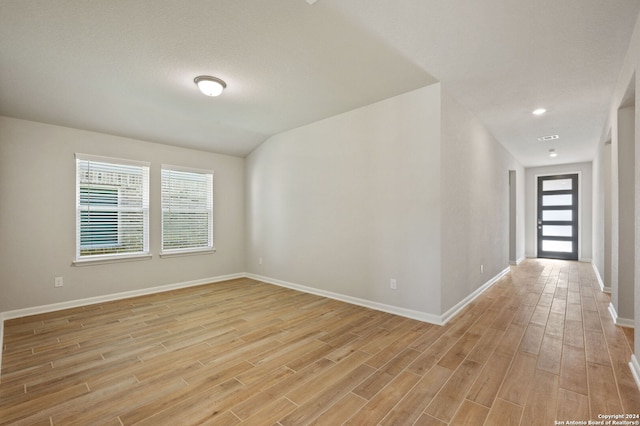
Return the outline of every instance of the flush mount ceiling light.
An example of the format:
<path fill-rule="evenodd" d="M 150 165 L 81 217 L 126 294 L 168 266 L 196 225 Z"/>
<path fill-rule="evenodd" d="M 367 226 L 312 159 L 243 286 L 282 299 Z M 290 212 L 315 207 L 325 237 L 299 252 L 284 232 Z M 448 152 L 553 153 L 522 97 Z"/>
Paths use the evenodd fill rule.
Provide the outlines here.
<path fill-rule="evenodd" d="M 547 141 L 559 139 L 559 135 L 549 135 L 547 136 L 543 136 L 538 138 L 538 141 Z"/>
<path fill-rule="evenodd" d="M 553 158 L 557 157 L 558 155 L 558 153 L 554 150 L 556 149 L 549 149 L 549 156 Z"/>
<path fill-rule="evenodd" d="M 199 88 L 202 93 L 208 96 L 219 96 L 226 87 L 226 83 L 222 80 L 215 77 L 202 75 L 195 78 L 194 81 Z"/>
<path fill-rule="evenodd" d="M 543 108 L 539 108 L 532 111 L 532 115 L 533 114 L 538 116 L 544 114 L 547 110 Z"/>

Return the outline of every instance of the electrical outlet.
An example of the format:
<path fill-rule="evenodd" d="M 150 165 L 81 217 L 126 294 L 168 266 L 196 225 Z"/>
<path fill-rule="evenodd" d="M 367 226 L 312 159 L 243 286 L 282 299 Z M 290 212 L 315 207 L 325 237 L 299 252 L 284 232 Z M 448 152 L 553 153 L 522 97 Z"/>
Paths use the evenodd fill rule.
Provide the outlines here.
<path fill-rule="evenodd" d="M 484 273 L 484 266 L 485 265 L 481 264 L 480 269 L 481 273 Z"/>
<path fill-rule="evenodd" d="M 259 265 L 262 265 L 263 264 L 263 260 L 261 256 L 259 259 Z"/>
<path fill-rule="evenodd" d="M 54 287 L 63 287 L 64 283 L 63 281 L 63 277 L 55 277 L 54 280 Z"/>
<path fill-rule="evenodd" d="M 390 288 L 394 290 L 398 289 L 397 288 L 397 280 L 392 278 L 391 280 L 390 278 Z"/>

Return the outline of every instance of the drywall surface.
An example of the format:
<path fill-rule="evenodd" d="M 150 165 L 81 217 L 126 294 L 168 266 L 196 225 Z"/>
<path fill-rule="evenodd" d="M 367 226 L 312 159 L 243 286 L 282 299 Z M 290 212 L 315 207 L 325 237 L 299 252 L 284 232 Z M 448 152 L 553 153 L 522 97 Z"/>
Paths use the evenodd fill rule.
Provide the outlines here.
<path fill-rule="evenodd" d="M 69 301 L 244 272 L 244 159 L 214 154 L 5 117 L 0 117 L 0 272 L 0 312 Z M 150 162 L 150 248 L 153 259 L 86 266 L 72 266 L 75 253 L 75 153 L 89 154 Z M 212 254 L 159 258 L 161 225 L 160 202 L 160 164 L 184 166 L 214 171 L 214 241 L 217 251 Z M 54 279 L 58 276 L 64 277 L 64 287 L 54 288 Z"/>
<path fill-rule="evenodd" d="M 592 259 L 593 265 L 602 281 L 602 285 L 610 291 L 611 289 L 611 256 L 612 252 L 611 241 L 611 229 L 612 225 L 611 210 L 611 193 L 612 189 L 611 176 L 611 142 L 600 144 L 597 150 L 596 155 L 592 164 L 593 184 L 593 188 L 592 192 L 593 202 L 592 223 L 593 221 L 592 242 Z"/>
<path fill-rule="evenodd" d="M 432 314 L 440 314 L 440 100 L 440 85 L 435 84 L 324 120 L 274 136 L 246 158 L 247 248 L 246 271 L 258 275 L 375 302 Z M 390 289 L 390 279 L 397 281 L 397 290 Z"/>
<path fill-rule="evenodd" d="M 636 174 L 635 151 L 635 107 L 626 107 L 618 110 L 617 136 L 613 142 L 617 147 L 617 177 L 617 187 L 618 193 L 617 202 L 617 217 L 616 226 L 618 227 L 617 254 L 613 259 L 615 269 L 617 268 L 616 280 L 612 283 L 612 290 L 611 299 L 619 317 L 628 320 L 634 320 L 634 295 L 636 260 L 635 250 L 638 239 L 636 227 L 636 202 L 637 190 L 635 178 Z"/>
<path fill-rule="evenodd" d="M 442 141 L 441 160 L 442 178 L 441 182 L 442 194 L 442 305 L 445 312 L 509 266 L 509 171 L 514 169 L 516 177 L 516 241 L 515 254 L 517 259 L 524 257 L 523 223 L 524 219 L 524 169 L 496 139 L 488 132 L 484 126 L 451 96 L 443 85 L 442 96 Z"/>
<path fill-rule="evenodd" d="M 614 294 L 618 278 L 619 221 L 618 212 L 618 139 L 619 111 L 628 106 L 634 106 L 635 112 L 634 122 L 635 170 L 635 211 L 638 212 L 640 208 L 640 133 L 640 89 L 640 33 L 640 16 L 638 16 L 636 23 L 612 98 L 609 114 L 603 130 L 603 138 L 597 143 L 604 143 L 610 136 L 612 144 L 609 154 L 599 148 L 594 164 L 611 160 L 611 186 L 610 190 L 611 214 L 610 222 L 603 226 L 610 226 L 611 248 L 609 253 L 606 249 L 606 241 L 594 240 L 595 259 L 604 258 L 604 262 L 596 263 L 596 267 L 607 261 L 605 257 L 610 256 L 612 303 L 617 310 L 618 294 Z M 640 310 L 640 268 L 636 267 L 634 273 L 634 301 L 633 318 L 624 318 L 635 323 L 635 341 L 634 353 L 636 360 L 640 358 L 640 320 L 638 314 Z M 640 229 L 640 215 L 635 214 L 635 265 L 640 264 L 640 233 L 636 230 Z M 602 185 L 606 183 L 602 176 L 596 176 Z M 597 210 L 603 210 L 602 206 L 598 206 Z M 634 93 L 629 91 L 630 87 L 634 89 Z M 597 217 L 593 220 L 602 220 Z M 640 375 L 640 370 L 635 372 Z M 599 237 L 595 234 L 594 239 Z"/>

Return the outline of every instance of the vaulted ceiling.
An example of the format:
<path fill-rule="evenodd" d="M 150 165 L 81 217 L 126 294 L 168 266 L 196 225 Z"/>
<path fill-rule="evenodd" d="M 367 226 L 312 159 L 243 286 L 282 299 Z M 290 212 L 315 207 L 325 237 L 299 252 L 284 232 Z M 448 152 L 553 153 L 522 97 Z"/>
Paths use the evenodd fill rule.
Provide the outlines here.
<path fill-rule="evenodd" d="M 311 5 L 302 0 L 120 0 L 98 1 L 62 0 L 0 0 L 0 115 L 14 117 L 244 157 L 271 135 L 397 95 L 438 81 L 487 126 L 489 130 L 525 167 L 590 160 L 601 138 L 614 87 L 640 8 L 640 0 L 517 0 L 319 0 Z M 228 87 L 220 98 L 202 96 L 192 80 L 203 73 L 224 79 Z M 558 134 L 555 142 L 538 142 L 537 137 Z M 540 106 L 549 110 L 545 115 L 535 117 L 530 112 Z M 551 147 L 560 153 L 554 160 L 547 157 Z"/>

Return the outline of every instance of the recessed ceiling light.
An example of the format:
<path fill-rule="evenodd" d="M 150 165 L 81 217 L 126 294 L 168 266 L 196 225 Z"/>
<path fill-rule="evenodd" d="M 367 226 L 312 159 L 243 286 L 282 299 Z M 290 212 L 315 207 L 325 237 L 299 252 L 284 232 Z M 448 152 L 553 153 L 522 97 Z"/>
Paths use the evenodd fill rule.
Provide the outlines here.
<path fill-rule="evenodd" d="M 550 135 L 546 136 L 538 137 L 538 141 L 547 141 L 559 139 L 559 135 Z"/>
<path fill-rule="evenodd" d="M 206 76 L 202 75 L 195 78 L 194 81 L 199 88 L 202 93 L 208 96 L 219 96 L 226 87 L 226 83 L 222 80 L 218 78 L 210 76 Z"/>
<path fill-rule="evenodd" d="M 547 110 L 543 108 L 539 108 L 532 111 L 532 114 L 540 116 L 538 115 L 540 115 L 544 114 Z"/>
<path fill-rule="evenodd" d="M 554 150 L 556 149 L 549 149 L 549 156 L 553 158 L 557 157 L 558 155 L 558 153 Z"/>

